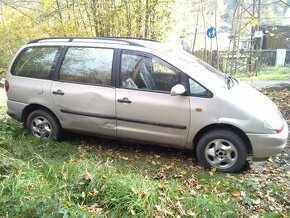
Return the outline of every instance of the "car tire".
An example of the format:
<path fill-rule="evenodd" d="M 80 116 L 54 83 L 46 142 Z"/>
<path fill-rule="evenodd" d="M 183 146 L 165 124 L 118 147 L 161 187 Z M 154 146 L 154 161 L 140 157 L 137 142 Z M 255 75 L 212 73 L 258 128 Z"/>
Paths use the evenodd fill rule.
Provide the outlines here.
<path fill-rule="evenodd" d="M 231 131 L 222 129 L 220 130 L 213 130 L 203 135 L 200 139 L 197 144 L 196 152 L 198 160 L 206 169 L 215 168 L 221 172 L 227 172 L 231 173 L 240 171 L 244 166 L 246 164 L 247 152 L 246 146 L 244 142 L 239 135 Z"/>
<path fill-rule="evenodd" d="M 48 112 L 44 110 L 38 109 L 40 110 L 35 110 L 30 113 L 27 119 L 26 126 L 27 130 L 32 133 L 35 137 L 40 138 L 44 138 L 57 140 L 60 138 L 61 130 L 60 124 L 55 116 Z"/>

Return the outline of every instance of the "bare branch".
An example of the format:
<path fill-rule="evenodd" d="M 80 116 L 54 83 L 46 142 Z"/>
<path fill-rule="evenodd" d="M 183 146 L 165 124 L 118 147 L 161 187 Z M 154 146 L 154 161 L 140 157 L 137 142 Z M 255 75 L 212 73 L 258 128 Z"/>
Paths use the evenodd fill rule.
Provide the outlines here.
<path fill-rule="evenodd" d="M 290 4 L 287 3 L 282 0 L 280 0 L 278 1 L 288 6 L 289 8 L 290 6 Z"/>

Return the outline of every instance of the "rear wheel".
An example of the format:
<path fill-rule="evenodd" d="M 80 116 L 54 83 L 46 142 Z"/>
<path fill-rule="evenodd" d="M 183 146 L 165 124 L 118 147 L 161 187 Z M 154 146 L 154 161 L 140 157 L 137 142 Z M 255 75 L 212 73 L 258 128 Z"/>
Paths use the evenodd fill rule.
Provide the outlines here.
<path fill-rule="evenodd" d="M 222 172 L 236 172 L 242 169 L 246 162 L 247 152 L 246 147 L 244 141 L 240 137 L 240 136 L 233 132 L 228 130 L 224 130 L 214 130 L 209 132 L 202 136 L 197 145 L 197 149 L 196 149 L 198 160 L 202 163 L 205 168 L 209 169 L 213 167 Z"/>
<path fill-rule="evenodd" d="M 27 119 L 26 126 L 26 127 L 34 136 L 38 138 L 57 139 L 60 137 L 60 133 L 61 129 L 59 124 L 56 118 L 50 113 L 44 110 L 35 110 L 30 113 Z"/>

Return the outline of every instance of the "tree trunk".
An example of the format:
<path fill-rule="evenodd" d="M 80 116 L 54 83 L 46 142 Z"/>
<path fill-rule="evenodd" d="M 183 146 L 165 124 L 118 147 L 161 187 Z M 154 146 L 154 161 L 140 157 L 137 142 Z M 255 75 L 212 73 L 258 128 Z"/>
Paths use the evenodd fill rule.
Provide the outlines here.
<path fill-rule="evenodd" d="M 127 30 L 127 37 L 130 37 L 132 33 L 132 29 L 131 16 L 131 9 L 130 11 L 131 7 L 130 8 L 131 4 L 130 0 L 127 0 L 125 6 L 126 10 L 126 14 Z"/>
<path fill-rule="evenodd" d="M 200 2 L 199 5 L 196 18 L 196 22 L 194 34 L 194 38 L 192 48 L 192 53 L 194 52 L 195 48 L 197 34 L 199 22 L 199 18 L 201 7 Z"/>
<path fill-rule="evenodd" d="M 93 25 L 94 31 L 95 36 L 99 36 L 99 26 L 97 14 L 97 10 L 96 3 L 97 5 L 97 0 L 91 0 L 90 5 L 91 10 L 92 14 Z"/>
<path fill-rule="evenodd" d="M 67 35 L 64 27 L 63 18 L 60 6 L 59 0 L 55 0 L 56 5 L 57 7 L 57 11 L 56 11 L 59 17 L 59 21 L 60 21 L 63 33 L 64 37 L 65 36 Z"/>
<path fill-rule="evenodd" d="M 138 38 L 142 38 L 143 37 L 142 30 L 142 18 L 143 14 L 142 9 L 142 0 L 139 0 L 137 3 L 137 8 L 135 12 L 136 20 L 137 27 L 137 31 L 136 35 Z"/>
<path fill-rule="evenodd" d="M 148 38 L 149 28 L 149 19 L 150 15 L 149 12 L 150 14 L 149 7 L 149 0 L 146 0 L 145 11 L 145 19 L 144 30 L 144 34 L 145 38 Z"/>

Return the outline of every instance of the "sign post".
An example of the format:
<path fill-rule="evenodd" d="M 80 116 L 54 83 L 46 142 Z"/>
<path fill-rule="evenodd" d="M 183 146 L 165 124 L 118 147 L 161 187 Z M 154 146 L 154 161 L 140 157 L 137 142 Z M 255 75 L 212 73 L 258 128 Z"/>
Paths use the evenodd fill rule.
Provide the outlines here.
<path fill-rule="evenodd" d="M 212 46 L 212 41 L 216 36 L 216 28 L 212 27 L 210 27 L 209 29 L 208 27 L 207 34 L 206 32 L 208 39 L 209 37 L 211 41 L 210 46 L 211 60 L 211 65 L 213 65 L 213 61 Z"/>

